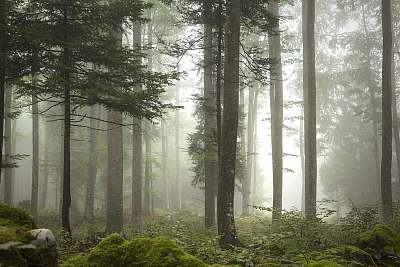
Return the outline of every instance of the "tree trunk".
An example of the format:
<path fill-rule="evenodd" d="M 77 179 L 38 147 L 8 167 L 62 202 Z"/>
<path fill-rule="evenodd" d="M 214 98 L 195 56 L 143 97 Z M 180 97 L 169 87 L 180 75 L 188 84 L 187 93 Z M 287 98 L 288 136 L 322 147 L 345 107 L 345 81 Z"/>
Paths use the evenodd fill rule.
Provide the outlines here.
<path fill-rule="evenodd" d="M 145 173 L 144 194 L 144 200 L 143 211 L 146 216 L 151 214 L 151 190 L 152 168 L 152 164 L 151 159 L 152 161 L 151 135 L 150 122 L 146 121 L 145 126 L 145 144 L 146 148 L 145 153 Z"/>
<path fill-rule="evenodd" d="M 143 179 L 142 156 L 142 121 L 137 118 L 133 118 L 132 137 L 132 219 L 134 227 L 134 231 L 141 233 L 142 231 L 142 189 Z M 142 46 L 142 28 L 140 22 L 136 22 L 133 32 L 133 45 L 139 48 Z M 136 90 L 140 91 L 141 87 Z"/>
<path fill-rule="evenodd" d="M 70 4 L 68 0 L 64 0 L 63 21 L 63 38 L 64 42 L 63 53 L 63 64 L 64 100 L 64 125 L 63 148 L 63 171 L 62 194 L 62 199 L 61 222 L 63 231 L 69 236 L 71 236 L 70 217 L 71 196 L 70 171 L 70 147 L 71 125 L 71 91 L 70 84 L 71 52 L 67 45 L 69 38 L 69 12 L 68 8 Z"/>
<path fill-rule="evenodd" d="M 278 224 L 280 220 L 282 207 L 283 168 L 283 149 L 282 138 L 283 116 L 283 91 L 282 72 L 281 49 L 279 14 L 279 6 L 278 1 L 274 0 L 269 3 L 269 7 L 271 14 L 277 19 L 270 33 L 269 40 L 269 56 L 272 60 L 271 73 L 270 99 L 271 107 L 271 131 L 273 172 L 273 206 L 272 221 L 273 225 Z"/>
<path fill-rule="evenodd" d="M 39 116 L 38 99 L 34 94 L 32 97 L 32 152 L 33 150 L 32 157 L 32 173 L 31 208 L 31 215 L 35 218 L 37 218 L 38 209 L 39 187 Z M 37 78 L 33 76 L 33 80 Z"/>
<path fill-rule="evenodd" d="M 314 217 L 316 214 L 316 196 L 317 174 L 317 159 L 316 136 L 316 87 L 315 64 L 315 38 L 314 34 L 315 28 L 315 0 L 310 0 L 306 1 L 303 1 L 303 77 L 304 102 L 304 112 L 305 134 L 305 214 L 309 217 Z"/>
<path fill-rule="evenodd" d="M 170 203 L 169 188 L 169 184 L 167 172 L 167 166 L 168 154 L 167 156 L 168 151 L 167 142 L 167 137 L 165 127 L 165 123 L 166 123 L 164 119 L 162 119 L 161 124 L 161 132 L 162 152 L 162 165 L 161 167 L 163 187 L 162 194 L 163 194 L 162 199 L 164 204 L 163 208 L 166 209 L 170 209 Z"/>
<path fill-rule="evenodd" d="M 383 210 L 383 221 L 388 224 L 392 222 L 393 217 L 392 200 L 391 172 L 392 158 L 392 78 L 392 59 L 393 55 L 392 30 L 392 0 L 382 0 L 382 21 L 383 43 L 382 79 L 382 149 L 381 172 L 381 191 Z"/>
<path fill-rule="evenodd" d="M 204 162 L 205 170 L 205 226 L 209 228 L 215 225 L 215 210 L 216 194 L 215 190 L 218 177 L 217 147 L 216 140 L 217 131 L 216 102 L 216 96 L 213 83 L 214 56 L 213 49 L 213 30 L 211 13 L 212 15 L 212 5 L 211 1 L 205 1 L 204 18 L 204 97 L 204 105 L 205 119 L 204 123 L 205 139 L 205 158 Z"/>
<path fill-rule="evenodd" d="M 84 216 L 84 221 L 90 223 L 94 223 L 94 205 L 95 189 L 97 173 L 97 155 L 98 153 L 97 148 L 98 138 L 96 129 L 98 124 L 95 119 L 90 119 L 89 140 L 89 155 L 88 174 L 86 183 L 86 194 Z M 94 105 L 90 107 L 90 118 L 96 118 L 98 115 L 96 111 L 97 106 Z"/>
<path fill-rule="evenodd" d="M 252 207 L 256 206 L 257 186 L 257 142 L 258 116 L 258 103 L 259 89 L 260 88 L 256 87 L 255 98 L 254 96 L 253 113 L 254 127 L 253 156 L 253 163 L 252 170 L 253 168 L 252 175 L 253 176 L 252 183 L 252 195 L 251 199 Z M 253 207 L 253 212 L 254 212 L 254 208 Z"/>
<path fill-rule="evenodd" d="M 235 171 L 237 144 L 238 122 L 239 100 L 239 60 L 240 38 L 240 26 L 241 4 L 241 0 L 229 0 L 227 8 L 227 21 L 225 27 L 225 41 L 224 86 L 224 106 L 222 132 L 222 167 L 218 190 L 218 221 L 220 240 L 221 246 L 226 247 L 238 245 L 239 241 L 236 232 L 234 217 L 234 202 L 235 180 Z"/>
<path fill-rule="evenodd" d="M 243 204 L 242 211 L 243 215 L 249 215 L 249 213 L 251 202 L 250 198 L 251 196 L 251 187 L 253 159 L 254 139 L 254 107 L 255 93 L 256 89 L 250 87 L 249 90 L 248 113 L 247 126 L 247 151 L 246 164 L 247 162 L 245 179 L 243 185 Z"/>
<path fill-rule="evenodd" d="M 397 187 L 400 188 L 400 134 L 398 118 L 397 103 L 397 98 L 396 77 L 396 70 L 395 53 L 393 53 L 392 64 L 392 78 L 393 102 L 392 106 L 393 110 L 393 132 L 394 136 L 396 153 L 397 171 Z M 394 50 L 397 51 L 397 47 L 398 47 L 395 42 L 394 45 Z"/>
<path fill-rule="evenodd" d="M 302 182 L 301 201 L 301 209 L 304 213 L 305 211 L 305 165 L 304 146 L 304 113 L 302 113 L 302 117 L 300 120 L 299 139 L 300 145 L 300 149 L 299 154 L 300 152 L 301 173 Z"/>
<path fill-rule="evenodd" d="M 123 147 L 122 140 L 123 136 L 122 129 L 122 113 L 115 111 L 108 111 L 108 121 L 113 123 L 109 123 L 109 127 L 107 135 L 108 151 L 107 183 L 107 198 L 106 233 L 121 233 L 123 228 Z"/>
<path fill-rule="evenodd" d="M 43 171 L 43 186 L 42 195 L 40 199 L 40 208 L 42 209 L 46 209 L 46 204 L 48 199 L 47 197 L 48 193 L 49 179 L 49 148 L 50 144 L 49 142 L 50 134 L 49 123 L 45 122 L 44 129 L 44 139 L 43 148 L 44 146 L 43 153 L 43 161 L 42 165 Z"/>
<path fill-rule="evenodd" d="M 7 32 L 7 14 L 8 16 L 7 4 L 5 0 L 0 0 L 0 182 L 1 180 L 1 173 L 3 166 L 3 154 L 4 124 L 3 124 L 5 117 L 5 106 L 4 106 L 6 86 L 6 70 L 8 53 Z"/>
<path fill-rule="evenodd" d="M 4 171 L 4 202 L 10 205 L 14 204 L 13 203 L 13 192 L 12 183 L 13 185 L 12 176 L 12 168 L 10 168 L 12 164 L 12 138 L 13 140 L 11 129 L 12 131 L 11 124 L 12 120 L 10 116 L 11 114 L 12 92 L 12 87 L 8 86 L 5 93 L 5 109 L 4 132 L 4 164 L 7 165 Z"/>
<path fill-rule="evenodd" d="M 180 166 L 180 130 L 181 132 L 180 125 L 180 111 L 177 109 L 175 112 L 175 120 L 174 124 L 175 132 L 175 173 L 176 193 L 174 208 L 179 209 L 183 208 L 182 207 L 182 196 L 181 187 Z M 176 106 L 180 106 L 180 90 L 179 86 L 176 86 Z"/>

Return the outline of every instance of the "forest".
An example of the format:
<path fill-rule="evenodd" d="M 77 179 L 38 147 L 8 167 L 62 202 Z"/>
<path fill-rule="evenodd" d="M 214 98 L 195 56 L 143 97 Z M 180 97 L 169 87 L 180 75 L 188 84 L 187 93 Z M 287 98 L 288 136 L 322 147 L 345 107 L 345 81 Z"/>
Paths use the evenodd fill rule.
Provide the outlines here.
<path fill-rule="evenodd" d="M 400 266 L 400 132 L 397 97 L 400 92 L 400 0 L 0 0 L 0 143 L 0 267 L 142 267 L 305 266 L 313 267 L 370 266 Z"/>

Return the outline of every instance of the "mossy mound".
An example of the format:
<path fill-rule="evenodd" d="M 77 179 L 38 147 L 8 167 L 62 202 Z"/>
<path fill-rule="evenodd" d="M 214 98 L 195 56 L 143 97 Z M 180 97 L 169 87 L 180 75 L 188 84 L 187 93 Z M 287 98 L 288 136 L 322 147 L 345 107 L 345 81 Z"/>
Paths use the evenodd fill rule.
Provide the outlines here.
<path fill-rule="evenodd" d="M 37 267 L 40 266 L 56 266 L 57 262 L 57 256 L 54 254 L 55 248 L 41 247 L 34 244 L 36 238 L 32 235 L 31 231 L 36 228 L 36 225 L 33 218 L 24 211 L 20 209 L 11 207 L 0 202 L 0 266 L 11 266 L 26 267 L 33 266 Z"/>
<path fill-rule="evenodd" d="M 334 248 L 319 252 L 314 252 L 299 256 L 295 257 L 296 263 L 303 266 L 367 266 L 374 265 L 373 259 L 368 253 L 357 247 L 353 246 L 341 246 L 343 247 Z"/>
<path fill-rule="evenodd" d="M 32 238 L 31 234 L 28 232 L 36 227 L 34 220 L 32 217 L 22 210 L 15 208 L 9 206 L 3 203 L 0 203 L 0 244 L 8 242 L 27 242 L 33 239 Z"/>
<path fill-rule="evenodd" d="M 400 264 L 400 235 L 395 230 L 390 227 L 386 225 L 380 224 L 376 224 L 372 230 L 364 232 L 357 237 L 356 245 L 367 252 L 377 261 L 383 264 Z"/>
<path fill-rule="evenodd" d="M 93 249 L 85 256 L 77 256 L 70 259 L 61 265 L 64 267 L 126 267 L 132 266 L 153 267 L 208 267 L 210 266 L 193 256 L 186 253 L 174 242 L 165 238 L 150 239 L 146 238 L 139 238 L 129 241 L 126 240 L 117 234 L 112 234 Z M 218 267 L 218 265 L 213 265 L 213 267 Z"/>

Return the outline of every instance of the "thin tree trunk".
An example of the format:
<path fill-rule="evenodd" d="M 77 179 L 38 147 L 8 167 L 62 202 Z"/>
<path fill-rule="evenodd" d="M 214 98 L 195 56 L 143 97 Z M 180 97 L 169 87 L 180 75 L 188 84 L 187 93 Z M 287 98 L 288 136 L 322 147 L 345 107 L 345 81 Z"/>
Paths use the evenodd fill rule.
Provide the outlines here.
<path fill-rule="evenodd" d="M 143 211 L 145 216 L 150 215 L 151 211 L 151 184 L 152 174 L 151 172 L 152 166 L 151 157 L 152 159 L 151 136 L 150 123 L 146 120 L 145 127 L 145 144 L 146 148 L 145 153 L 145 173 L 144 194 L 144 200 Z"/>
<path fill-rule="evenodd" d="M 253 113 L 254 127 L 253 156 L 253 163 L 252 170 L 253 168 L 252 174 L 253 177 L 252 182 L 252 195 L 251 200 L 252 206 L 255 207 L 256 206 L 257 186 L 257 143 L 258 117 L 258 103 L 259 89 L 260 88 L 256 87 L 255 98 L 254 96 Z M 254 208 L 253 208 L 253 212 L 254 212 Z"/>
<path fill-rule="evenodd" d="M 10 116 L 11 114 L 12 92 L 12 87 L 8 86 L 5 93 L 5 109 L 4 132 L 4 165 L 7 165 L 4 171 L 4 202 L 10 205 L 14 204 L 13 203 L 12 172 L 11 164 L 12 166 L 12 161 L 11 157 L 12 151 L 12 134 L 11 129 L 12 131 L 11 124 L 12 120 Z"/>
<path fill-rule="evenodd" d="M 162 193 L 163 191 L 163 197 L 162 197 L 164 205 L 163 207 L 166 209 L 170 209 L 170 203 L 169 188 L 169 184 L 167 172 L 167 163 L 168 157 L 167 153 L 168 153 L 167 141 L 167 137 L 165 127 L 165 123 L 166 123 L 164 119 L 162 119 L 161 124 L 161 131 L 162 151 L 162 167 L 161 165 L 162 171 L 162 176 L 163 188 Z"/>
<path fill-rule="evenodd" d="M 95 189 L 97 173 L 97 155 L 98 153 L 97 148 L 98 138 L 96 129 L 98 125 L 97 121 L 91 118 L 89 128 L 90 126 L 89 133 L 89 157 L 88 172 L 86 188 L 86 194 L 84 216 L 84 220 L 89 223 L 93 223 L 94 219 L 94 205 Z M 90 117 L 94 118 L 99 115 L 96 113 L 97 106 L 94 105 L 90 107 Z"/>
<path fill-rule="evenodd" d="M 176 191 L 177 189 L 176 195 L 176 199 L 175 208 L 180 209 L 182 208 L 182 199 L 180 169 L 180 130 L 181 132 L 180 125 L 180 111 L 177 109 L 175 112 L 175 120 L 174 124 L 175 132 L 175 173 Z M 176 106 L 180 106 L 180 90 L 179 86 L 176 86 L 176 93 L 175 100 Z"/>
<path fill-rule="evenodd" d="M 6 80 L 6 70 L 8 53 L 7 30 L 7 15 L 8 17 L 7 2 L 4 0 L 0 0 L 0 182 L 1 180 L 1 173 L 3 166 L 3 148 L 4 126 L 3 122 L 5 118 L 5 108 L 4 101 L 5 103 Z"/>
<path fill-rule="evenodd" d="M 392 223 L 393 216 L 392 199 L 391 171 L 392 159 L 392 107 L 391 109 L 392 101 L 392 60 L 393 54 L 392 31 L 392 0 L 382 0 L 382 21 L 383 43 L 382 79 L 382 149 L 381 172 L 381 191 L 383 210 L 383 221 L 388 224 Z"/>
<path fill-rule="evenodd" d="M 316 87 L 315 64 L 315 38 L 314 34 L 315 30 L 315 0 L 310 0 L 306 1 L 303 1 L 303 37 L 303 79 L 304 101 L 305 143 L 305 214 L 309 217 L 314 217 L 316 214 L 316 196 L 317 174 L 317 164 L 316 131 Z"/>
<path fill-rule="evenodd" d="M 239 100 L 239 68 L 240 28 L 241 0 L 230 0 L 227 4 L 227 19 L 225 27 L 225 41 L 224 86 L 224 105 L 222 135 L 222 163 L 221 178 L 219 182 L 218 193 L 218 221 L 220 240 L 220 244 L 224 247 L 234 246 L 240 244 L 236 232 L 234 216 L 235 171 L 237 144 L 238 122 Z"/>
<path fill-rule="evenodd" d="M 272 15 L 277 19 L 270 33 L 269 40 L 269 53 L 272 60 L 271 73 L 270 100 L 271 104 L 271 132 L 272 150 L 273 172 L 273 205 L 272 222 L 275 227 L 280 221 L 282 206 L 283 169 L 283 154 L 282 134 L 283 120 L 283 91 L 282 72 L 281 49 L 279 14 L 279 6 L 278 1 L 274 0 L 269 3 L 269 8 Z"/>
<path fill-rule="evenodd" d="M 39 189 L 39 116 L 38 99 L 34 94 L 32 97 L 32 152 L 33 150 L 32 157 L 32 173 L 31 208 L 31 215 L 35 218 L 37 218 L 38 209 Z M 36 79 L 34 76 L 32 79 Z"/>
<path fill-rule="evenodd" d="M 300 153 L 301 173 L 302 182 L 301 201 L 301 209 L 304 213 L 305 211 L 305 167 L 304 148 L 304 113 L 302 113 L 302 117 L 300 120 L 299 140 L 300 144 Z"/>
<path fill-rule="evenodd" d="M 68 0 L 64 0 L 63 23 L 63 39 L 65 44 L 63 48 L 63 65 L 64 99 L 64 121 L 63 154 L 63 163 L 64 161 L 63 170 L 62 195 L 62 203 L 61 220 L 62 228 L 67 235 L 71 237 L 70 216 L 71 197 L 70 172 L 70 147 L 71 125 L 71 93 L 70 82 L 71 52 L 67 46 L 69 39 L 69 15 L 68 8 L 70 4 Z"/>
<path fill-rule="evenodd" d="M 46 208 L 46 203 L 48 199 L 47 197 L 48 193 L 49 175 L 49 148 L 50 144 L 49 143 L 50 133 L 49 124 L 45 122 L 44 129 L 44 136 L 43 140 L 46 140 L 43 144 L 44 149 L 43 150 L 43 162 L 42 166 L 43 170 L 43 186 L 42 195 L 40 199 L 40 206 L 41 210 Z"/>
<path fill-rule="evenodd" d="M 247 151 L 246 164 L 247 162 L 246 170 L 246 174 L 245 179 L 243 185 L 243 204 L 242 211 L 243 215 L 249 215 L 250 206 L 251 202 L 251 187 L 253 159 L 254 137 L 254 106 L 255 94 L 256 88 L 249 88 L 248 112 L 247 127 Z"/>
<path fill-rule="evenodd" d="M 141 233 L 143 229 L 142 224 L 142 191 L 143 179 L 142 156 L 142 121 L 137 118 L 133 118 L 132 137 L 132 218 L 134 227 L 134 231 Z M 142 46 L 142 27 L 139 21 L 134 25 L 133 36 L 133 45 L 139 48 Z M 141 87 L 136 90 L 140 91 Z"/>
<path fill-rule="evenodd" d="M 393 132 L 394 136 L 396 153 L 397 171 L 397 187 L 400 188 L 400 134 L 398 118 L 397 103 L 397 92 L 396 83 L 397 85 L 396 78 L 396 70 L 395 53 L 393 53 L 392 64 L 392 79 L 393 101 Z M 397 47 L 398 47 L 394 41 L 394 50 L 397 51 Z"/>
<path fill-rule="evenodd" d="M 214 58 L 213 45 L 213 30 L 211 13 L 212 15 L 212 5 L 211 1 L 206 1 L 204 11 L 204 90 L 204 105 L 205 119 L 204 123 L 205 139 L 205 158 L 204 162 L 205 168 L 205 226 L 208 228 L 215 225 L 215 208 L 216 198 L 215 185 L 218 178 L 218 170 L 216 137 L 217 133 L 216 100 L 216 96 L 213 81 Z"/>

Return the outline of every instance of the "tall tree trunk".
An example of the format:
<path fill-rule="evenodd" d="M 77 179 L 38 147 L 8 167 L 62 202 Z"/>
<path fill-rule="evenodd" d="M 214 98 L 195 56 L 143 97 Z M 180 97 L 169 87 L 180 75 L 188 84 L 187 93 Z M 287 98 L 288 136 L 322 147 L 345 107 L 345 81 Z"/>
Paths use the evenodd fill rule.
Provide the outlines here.
<path fill-rule="evenodd" d="M 175 132 L 175 171 L 176 193 L 175 202 L 174 204 L 175 208 L 180 209 L 182 208 L 182 192 L 181 187 L 180 166 L 180 130 L 181 132 L 180 125 L 180 111 L 177 109 L 175 112 L 175 120 L 174 124 Z M 176 86 L 176 94 L 175 98 L 176 106 L 180 106 L 180 90 L 179 86 Z"/>
<path fill-rule="evenodd" d="M 44 129 L 44 138 L 45 142 L 43 144 L 43 162 L 42 166 L 43 170 L 43 187 L 42 194 L 40 200 L 40 205 L 39 205 L 41 209 L 45 209 L 48 198 L 47 197 L 48 193 L 49 175 L 49 148 L 50 144 L 49 143 L 50 133 L 49 124 L 45 122 Z"/>
<path fill-rule="evenodd" d="M 257 143 L 258 117 L 258 105 L 259 89 L 257 86 L 255 90 L 256 90 L 254 100 L 253 109 L 254 131 L 254 135 L 253 140 L 254 138 L 253 145 L 253 166 L 251 166 L 253 170 L 252 173 L 253 178 L 252 181 L 252 193 L 251 202 L 253 207 L 256 206 L 257 186 Z M 254 213 L 254 208 L 253 211 Z"/>
<path fill-rule="evenodd" d="M 32 157 L 32 173 L 31 208 L 31 215 L 35 218 L 37 218 L 38 209 L 39 189 L 39 116 L 38 99 L 34 94 L 32 97 L 32 152 L 33 150 Z M 33 75 L 33 79 L 37 79 Z"/>
<path fill-rule="evenodd" d="M 168 153 L 167 138 L 165 126 L 166 123 L 164 119 L 162 119 L 161 124 L 161 132 L 162 152 L 162 167 L 161 165 L 162 171 L 161 169 L 162 175 L 163 188 L 162 192 L 163 196 L 162 197 L 164 205 L 163 208 L 166 209 L 170 209 L 170 203 L 169 188 L 169 184 L 167 172 L 167 167 Z"/>
<path fill-rule="evenodd" d="M 270 33 L 269 40 L 269 56 L 272 60 L 271 73 L 270 100 L 271 106 L 271 131 L 272 151 L 273 173 L 273 206 L 272 221 L 275 226 L 279 223 L 281 215 L 282 205 L 283 170 L 283 149 L 282 138 L 283 116 L 283 89 L 282 72 L 281 49 L 279 14 L 279 1 L 274 0 L 269 3 L 269 7 L 271 14 L 277 19 Z"/>
<path fill-rule="evenodd" d="M 393 132 L 394 136 L 396 153 L 397 171 L 397 187 L 400 188 L 400 134 L 398 118 L 397 103 L 397 98 L 396 77 L 396 68 L 395 53 L 393 53 L 392 64 L 392 78 L 393 102 L 392 106 L 393 110 Z M 397 46 L 395 41 L 394 44 L 394 50 L 397 51 Z"/>
<path fill-rule="evenodd" d="M 299 139 L 300 145 L 299 143 L 300 148 L 300 152 L 299 150 L 300 155 L 301 171 L 302 184 L 301 199 L 301 209 L 304 213 L 305 211 L 305 165 L 304 146 L 304 113 L 302 113 L 302 117 L 300 120 Z"/>
<path fill-rule="evenodd" d="M 239 60 L 240 38 L 240 30 L 241 0 L 229 0 L 227 8 L 227 19 L 225 27 L 225 41 L 224 86 L 224 103 L 222 134 L 222 167 L 218 190 L 218 231 L 221 238 L 219 243 L 224 247 L 238 245 L 239 241 L 236 232 L 234 217 L 234 202 L 235 180 L 235 171 L 237 144 L 238 121 L 239 101 Z"/>
<path fill-rule="evenodd" d="M 247 162 L 245 179 L 243 185 L 243 204 L 242 211 L 243 215 L 249 215 L 249 213 L 251 202 L 250 198 L 251 196 L 251 187 L 253 159 L 254 137 L 254 105 L 255 93 L 256 89 L 250 87 L 249 90 L 248 113 L 247 120 L 247 151 L 246 164 Z"/>
<path fill-rule="evenodd" d="M 97 148 L 98 138 L 96 129 L 98 124 L 95 119 L 98 115 L 96 111 L 97 107 L 94 105 L 90 107 L 90 117 L 93 119 L 90 119 L 89 140 L 89 155 L 88 174 L 86 184 L 86 194 L 84 216 L 84 220 L 89 223 L 93 223 L 94 219 L 94 205 L 95 189 L 97 173 L 97 155 L 98 153 Z"/>
<path fill-rule="evenodd" d="M 204 162 L 205 170 L 205 226 L 208 228 L 215 225 L 215 212 L 216 194 L 215 190 L 218 177 L 218 170 L 216 137 L 217 133 L 216 100 L 216 96 L 213 81 L 214 58 L 213 45 L 213 24 L 211 15 L 212 13 L 212 5 L 211 1 L 205 1 L 204 16 L 204 105 L 205 119 L 204 123 L 205 139 L 205 158 Z"/>
<path fill-rule="evenodd" d="M 382 0 L 382 21 L 383 43 L 382 79 L 382 149 L 381 172 L 381 191 L 383 210 L 383 219 L 385 223 L 391 223 L 393 218 L 392 199 L 391 173 L 392 157 L 392 107 L 391 109 L 392 101 L 392 59 L 393 55 L 392 30 L 392 0 Z"/>
<path fill-rule="evenodd" d="M 309 0 L 307 1 L 303 1 L 303 77 L 304 102 L 305 141 L 305 212 L 306 216 L 311 217 L 316 216 L 316 198 L 317 176 L 317 159 L 316 136 L 316 87 L 315 64 L 315 38 L 314 34 L 315 30 L 315 0 Z"/>
<path fill-rule="evenodd" d="M 107 135 L 108 153 L 107 182 L 107 198 L 106 233 L 121 233 L 123 228 L 123 147 L 122 140 L 123 136 L 122 127 L 122 113 L 115 111 L 108 111 L 108 121 L 113 123 L 109 123 L 109 127 Z"/>
<path fill-rule="evenodd" d="M 63 67 L 64 105 L 64 125 L 63 148 L 63 171 L 62 194 L 62 201 L 61 220 L 62 228 L 67 235 L 71 237 L 70 217 L 71 195 L 70 172 L 70 147 L 71 125 L 71 91 L 70 84 L 71 52 L 67 44 L 69 40 L 69 12 L 68 8 L 70 4 L 70 0 L 64 0 L 63 21 L 63 38 L 64 42 L 63 53 Z"/>
<path fill-rule="evenodd" d="M 7 24 L 8 8 L 8 4 L 6 0 L 0 0 L 0 182 L 1 180 L 1 173 L 3 166 L 3 146 L 4 128 L 5 110 L 4 101 L 5 103 L 6 80 L 6 71 L 8 52 L 7 31 L 8 33 Z"/>
<path fill-rule="evenodd" d="M 10 116 L 11 114 L 12 92 L 12 87 L 8 86 L 5 93 L 5 109 L 4 132 L 4 165 L 7 165 L 4 171 L 4 202 L 10 205 L 14 204 L 13 203 L 13 192 L 12 183 L 13 185 L 12 176 L 12 168 L 10 168 L 12 164 L 12 134 L 11 130 L 12 130 L 11 126 L 12 120 Z"/>
<path fill-rule="evenodd" d="M 152 164 L 151 159 L 152 161 L 151 135 L 150 122 L 146 121 L 145 126 L 145 144 L 146 148 L 145 153 L 145 171 L 144 196 L 143 209 L 144 215 L 150 215 L 151 211 L 151 190 L 152 168 Z"/>

